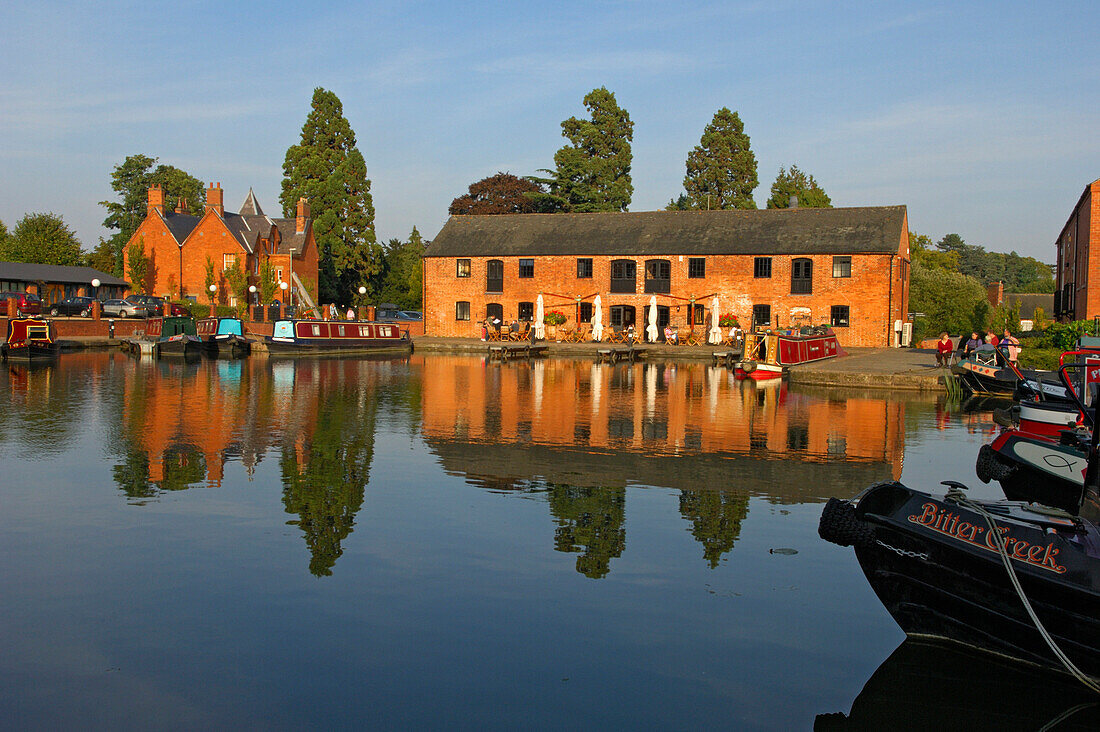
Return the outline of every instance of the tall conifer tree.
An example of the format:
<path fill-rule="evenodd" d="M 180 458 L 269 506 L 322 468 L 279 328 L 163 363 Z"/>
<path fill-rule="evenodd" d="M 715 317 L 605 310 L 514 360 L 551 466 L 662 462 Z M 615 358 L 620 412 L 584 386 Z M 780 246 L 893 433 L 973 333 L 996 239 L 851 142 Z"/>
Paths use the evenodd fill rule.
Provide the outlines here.
<path fill-rule="evenodd" d="M 583 101 L 592 119 L 569 118 L 561 123 L 562 133 L 571 143 L 558 150 L 554 157 L 556 168 L 551 188 L 552 195 L 559 196 L 563 209 L 576 212 L 626 211 L 630 203 L 633 191 L 630 173 L 632 158 L 631 147 L 633 124 L 627 111 L 618 106 L 614 94 L 603 86 L 588 93 Z"/>
<path fill-rule="evenodd" d="M 280 199 L 285 216 L 295 217 L 298 198 L 305 197 L 310 204 L 313 232 L 318 246 L 319 268 L 319 295 L 322 302 L 351 303 L 360 285 L 367 285 L 382 269 L 382 251 L 376 240 L 374 228 L 374 210 L 365 160 L 356 146 L 355 134 L 343 114 L 341 102 L 334 93 L 319 87 L 314 90 L 311 110 L 303 126 L 300 144 L 289 147 L 284 162 L 284 177 Z"/>
<path fill-rule="evenodd" d="M 752 194 L 758 184 L 756 159 L 750 147 L 750 139 L 738 114 L 724 107 L 716 112 L 712 120 L 705 128 L 699 144 L 687 156 L 684 184 L 690 207 L 697 209 L 756 209 Z"/>
<path fill-rule="evenodd" d="M 799 208 L 828 208 L 832 207 L 830 198 L 811 175 L 807 175 L 796 166 L 792 165 L 789 170 L 781 168 L 771 187 L 771 195 L 767 203 L 767 208 L 789 208 L 791 196 L 797 196 Z"/>

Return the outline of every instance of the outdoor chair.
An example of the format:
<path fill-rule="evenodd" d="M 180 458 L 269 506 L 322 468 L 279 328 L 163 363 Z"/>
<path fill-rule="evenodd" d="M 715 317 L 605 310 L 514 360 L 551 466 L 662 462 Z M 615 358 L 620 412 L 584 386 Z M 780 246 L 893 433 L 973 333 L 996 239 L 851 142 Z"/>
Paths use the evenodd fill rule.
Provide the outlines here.
<path fill-rule="evenodd" d="M 567 343 L 574 341 L 574 335 L 575 331 L 573 329 L 569 329 L 559 326 L 556 331 L 555 341 L 560 343 L 563 342 Z"/>
<path fill-rule="evenodd" d="M 573 342 L 580 343 L 588 342 L 591 338 L 591 327 L 588 325 L 582 324 L 577 326 L 577 327 L 573 334 Z"/>
<path fill-rule="evenodd" d="M 509 340 L 517 342 L 527 340 L 529 337 L 531 325 L 529 321 L 524 321 L 521 325 L 519 329 L 510 333 Z"/>
<path fill-rule="evenodd" d="M 702 344 L 704 340 L 703 335 L 706 331 L 698 331 L 692 330 L 684 337 L 680 341 L 683 345 L 698 346 Z"/>
<path fill-rule="evenodd" d="M 607 336 L 606 340 L 610 343 L 619 344 L 623 344 L 627 343 L 629 339 L 627 331 L 618 326 L 612 326 L 607 332 Z"/>
<path fill-rule="evenodd" d="M 502 341 L 502 331 L 498 328 L 491 325 L 487 327 L 486 334 L 486 341 Z"/>

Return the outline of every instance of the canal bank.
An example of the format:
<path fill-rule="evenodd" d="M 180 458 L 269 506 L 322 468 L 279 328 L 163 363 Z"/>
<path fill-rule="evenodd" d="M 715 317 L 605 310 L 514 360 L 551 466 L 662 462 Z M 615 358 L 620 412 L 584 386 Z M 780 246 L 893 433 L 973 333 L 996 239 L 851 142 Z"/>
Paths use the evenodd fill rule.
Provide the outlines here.
<path fill-rule="evenodd" d="M 935 351 L 921 349 L 876 348 L 850 348 L 844 357 L 789 367 L 789 382 L 795 384 L 873 389 L 923 391 L 942 391 L 944 370 L 935 367 Z M 715 354 L 729 352 L 729 348 L 709 345 L 695 346 L 640 343 L 635 348 L 644 360 L 672 361 L 714 361 Z M 469 354 L 487 356 L 491 345 L 497 345 L 476 340 L 459 338 L 417 337 L 414 341 L 414 350 L 419 353 Z M 550 357 L 579 358 L 597 360 L 600 350 L 613 347 L 605 343 L 562 343 L 539 341 L 547 347 L 546 355 Z"/>

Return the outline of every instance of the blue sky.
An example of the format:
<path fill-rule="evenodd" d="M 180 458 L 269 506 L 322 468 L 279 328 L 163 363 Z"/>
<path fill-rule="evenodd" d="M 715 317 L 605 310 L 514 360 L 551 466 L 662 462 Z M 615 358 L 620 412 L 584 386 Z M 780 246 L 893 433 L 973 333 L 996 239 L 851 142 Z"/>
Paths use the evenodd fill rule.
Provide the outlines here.
<path fill-rule="evenodd" d="M 251 185 L 268 214 L 276 214 L 285 150 L 297 141 L 315 86 L 337 93 L 367 161 L 380 239 L 406 236 L 414 224 L 429 238 L 442 226 L 449 202 L 474 181 L 503 169 L 523 176 L 550 166 L 561 144 L 560 120 L 583 113 L 582 98 L 592 87 L 607 86 L 635 121 L 632 211 L 660 209 L 682 189 L 685 157 L 716 110 L 725 105 L 741 114 L 758 160 L 757 204 L 763 205 L 779 167 L 795 164 L 815 176 L 838 206 L 906 204 L 912 230 L 938 237 L 951 232 L 993 251 L 1016 251 L 1051 262 L 1054 240 L 1086 184 L 1100 177 L 1100 20 L 1094 3 L 699 2 L 679 7 L 666 2 L 350 3 L 218 2 L 64 3 L 6 2 L 0 11 L 0 217 L 10 230 L 26 211 L 60 213 L 90 250 L 101 235 L 111 169 L 130 154 L 145 153 L 224 187 L 228 206 L 239 207 Z"/>

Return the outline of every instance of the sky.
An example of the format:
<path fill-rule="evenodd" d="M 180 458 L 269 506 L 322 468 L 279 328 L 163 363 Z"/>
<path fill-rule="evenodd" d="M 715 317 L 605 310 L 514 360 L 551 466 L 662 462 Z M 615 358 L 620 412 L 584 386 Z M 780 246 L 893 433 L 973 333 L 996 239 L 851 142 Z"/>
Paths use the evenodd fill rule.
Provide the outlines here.
<path fill-rule="evenodd" d="M 406 238 L 414 225 L 430 240 L 446 221 L 448 204 L 471 183 L 502 170 L 525 176 L 551 166 L 562 144 L 560 121 L 585 114 L 582 99 L 591 89 L 606 85 L 634 122 L 631 211 L 659 210 L 682 191 L 686 157 L 718 108 L 738 111 L 758 161 L 757 205 L 764 206 L 779 168 L 794 164 L 815 177 L 837 206 L 907 205 L 910 229 L 937 239 L 950 232 L 992 251 L 1016 251 L 1051 263 L 1054 242 L 1086 185 L 1100 176 L 1100 17 L 1094 2 L 692 2 L 371 2 L 12 2 L 0 5 L 0 218 L 10 230 L 25 213 L 49 211 L 61 215 L 89 250 L 111 233 L 102 227 L 112 169 L 131 154 L 146 154 L 224 188 L 227 208 L 238 209 L 251 186 L 268 214 L 277 216 L 285 150 L 298 141 L 315 86 L 337 93 L 368 165 L 379 239 Z"/>

